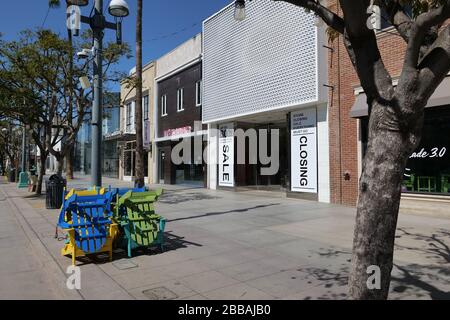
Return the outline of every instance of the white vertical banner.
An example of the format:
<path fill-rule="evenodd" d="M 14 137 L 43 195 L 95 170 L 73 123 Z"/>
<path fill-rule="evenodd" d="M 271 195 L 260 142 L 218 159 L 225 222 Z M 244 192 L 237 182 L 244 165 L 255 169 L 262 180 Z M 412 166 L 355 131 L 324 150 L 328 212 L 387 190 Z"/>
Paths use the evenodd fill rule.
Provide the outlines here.
<path fill-rule="evenodd" d="M 291 115 L 291 191 L 296 192 L 317 193 L 317 116 L 316 107 L 290 113 Z"/>
<path fill-rule="evenodd" d="M 219 183 L 219 186 L 234 187 L 234 123 L 219 125 L 219 146 L 218 155 L 219 159 L 218 163 L 219 167 L 219 175 L 218 179 Z"/>

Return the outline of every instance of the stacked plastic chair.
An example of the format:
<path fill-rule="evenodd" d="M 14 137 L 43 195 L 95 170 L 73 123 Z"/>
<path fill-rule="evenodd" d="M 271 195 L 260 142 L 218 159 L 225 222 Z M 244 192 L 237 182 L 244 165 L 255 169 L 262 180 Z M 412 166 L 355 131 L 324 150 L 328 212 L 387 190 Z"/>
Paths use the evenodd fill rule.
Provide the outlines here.
<path fill-rule="evenodd" d="M 72 259 L 72 264 L 76 265 L 76 258 L 84 255 L 103 252 L 107 252 L 111 262 L 112 258 L 113 242 L 118 232 L 118 228 L 117 224 L 113 222 L 112 217 L 111 205 L 112 193 L 99 190 L 87 192 L 76 191 L 72 190 L 66 197 L 59 217 L 58 226 L 67 231 L 68 235 L 65 246 L 61 251 L 61 255 L 71 255 Z"/>
<path fill-rule="evenodd" d="M 161 250 L 164 251 L 164 239 L 165 219 L 155 213 L 154 204 L 162 193 L 162 189 L 152 191 L 141 191 L 131 190 L 122 195 L 118 192 L 115 207 L 114 218 L 121 227 L 122 233 L 122 244 L 127 250 L 129 258 L 132 256 L 132 250 L 141 247 L 149 247 L 159 245 Z"/>

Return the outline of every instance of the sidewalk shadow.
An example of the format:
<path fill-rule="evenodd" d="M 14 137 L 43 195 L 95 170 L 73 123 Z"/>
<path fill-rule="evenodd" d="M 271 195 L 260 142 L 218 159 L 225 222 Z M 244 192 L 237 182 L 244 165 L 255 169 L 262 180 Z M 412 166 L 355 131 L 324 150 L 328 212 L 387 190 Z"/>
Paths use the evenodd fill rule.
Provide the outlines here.
<path fill-rule="evenodd" d="M 35 193 L 33 193 L 28 195 L 22 196 L 24 199 L 39 200 L 45 200 L 46 196 L 46 195 L 47 194 L 43 193 L 39 195 Z"/>
<path fill-rule="evenodd" d="M 163 194 L 157 201 L 166 204 L 177 204 L 185 202 L 193 201 L 198 200 L 209 200 L 220 199 L 220 197 L 214 196 L 209 195 L 204 193 L 198 192 L 183 193 L 179 193 L 177 192 L 181 190 L 177 190 L 175 191 L 171 191 Z"/>
<path fill-rule="evenodd" d="M 397 244 L 395 250 L 409 250 L 417 253 L 434 262 L 434 264 L 413 264 L 401 265 L 394 262 L 394 266 L 398 272 L 392 276 L 391 288 L 394 292 L 421 297 L 430 298 L 433 300 L 450 300 L 450 270 L 449 266 L 450 260 L 450 231 L 446 229 L 438 229 L 429 234 L 425 234 L 412 231 L 412 228 L 398 228 L 396 237 L 397 239 L 406 238 L 409 240 L 419 241 L 420 246 L 414 247 Z"/>
<path fill-rule="evenodd" d="M 418 242 L 416 246 L 407 246 L 400 244 L 395 244 L 395 250 L 408 250 L 418 253 L 434 263 L 423 264 L 411 263 L 403 263 L 399 261 L 394 261 L 393 269 L 391 277 L 390 298 L 395 299 L 408 298 L 415 299 L 450 300 L 450 270 L 449 266 L 450 258 L 450 232 L 445 229 L 439 229 L 429 234 L 424 234 L 405 228 L 398 228 L 396 239 L 405 238 Z M 347 252 L 330 249 L 326 251 L 320 251 L 313 252 L 313 255 L 328 259 L 328 267 L 317 267 L 310 265 L 296 270 L 306 273 L 306 278 L 323 282 L 320 286 L 324 288 L 325 293 L 319 295 L 307 297 L 309 299 L 344 299 L 348 296 L 342 293 L 336 292 L 336 288 L 342 288 L 347 286 L 351 266 L 350 263 L 351 254 Z M 346 258 L 347 263 L 340 263 Z"/>
<path fill-rule="evenodd" d="M 198 247 L 202 247 L 202 245 L 198 243 L 192 242 L 185 239 L 185 237 L 177 236 L 170 231 L 164 233 L 164 249 L 162 252 L 159 246 L 143 247 L 132 250 L 132 257 L 145 256 L 153 256 L 165 254 L 165 253 L 192 246 Z M 103 264 L 110 263 L 108 253 L 95 253 L 97 254 L 92 254 L 82 257 L 78 257 L 77 260 L 80 266 L 87 264 L 93 263 L 98 264 Z M 128 259 L 127 250 L 118 247 L 113 250 L 113 262 L 117 260 Z"/>
<path fill-rule="evenodd" d="M 296 270 L 304 274 L 309 284 L 319 281 L 320 285 L 314 288 L 319 289 L 316 294 L 312 293 L 304 298 L 306 300 L 344 300 L 349 298 L 348 293 L 348 285 L 351 257 L 351 252 L 333 249 L 322 249 L 318 251 L 311 251 L 310 258 L 320 258 L 320 263 L 321 267 L 317 267 L 310 265 L 299 268 Z"/>
<path fill-rule="evenodd" d="M 180 218 L 172 219 L 167 220 L 167 222 L 172 222 L 185 220 L 196 219 L 200 218 L 205 217 L 220 215 L 232 213 L 246 213 L 252 210 L 269 207 L 272 206 L 280 205 L 280 203 L 272 203 L 274 204 L 259 205 L 251 207 L 246 208 L 229 210 L 225 211 L 212 212 L 201 214 L 202 215 L 184 217 Z"/>

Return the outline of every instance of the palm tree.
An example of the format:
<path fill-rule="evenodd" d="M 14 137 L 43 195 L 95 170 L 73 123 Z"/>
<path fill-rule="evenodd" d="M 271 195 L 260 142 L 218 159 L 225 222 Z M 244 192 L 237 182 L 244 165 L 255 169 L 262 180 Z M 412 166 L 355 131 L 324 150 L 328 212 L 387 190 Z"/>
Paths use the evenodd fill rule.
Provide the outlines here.
<path fill-rule="evenodd" d="M 60 0 L 49 0 L 48 3 L 49 8 L 58 8 L 60 5 Z"/>
<path fill-rule="evenodd" d="M 137 0 L 137 9 L 136 32 L 136 93 L 135 112 L 136 144 L 136 164 L 135 185 L 142 188 L 145 184 L 144 162 L 143 133 L 143 120 L 142 97 L 142 23 L 143 0 Z"/>

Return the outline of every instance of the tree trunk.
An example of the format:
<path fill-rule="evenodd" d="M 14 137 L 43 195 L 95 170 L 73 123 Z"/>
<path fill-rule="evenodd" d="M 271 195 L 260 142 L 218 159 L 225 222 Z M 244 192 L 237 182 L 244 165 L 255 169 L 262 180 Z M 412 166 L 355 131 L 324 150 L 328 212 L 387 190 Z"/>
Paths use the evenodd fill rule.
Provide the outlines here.
<path fill-rule="evenodd" d="M 57 160 L 57 169 L 56 174 L 60 177 L 62 177 L 64 162 L 64 158 L 62 157 L 60 158 L 55 159 Z"/>
<path fill-rule="evenodd" d="M 145 184 L 144 161 L 143 136 L 143 121 L 142 98 L 142 19 L 143 1 L 139 0 L 137 2 L 137 11 L 136 34 L 136 78 L 137 82 L 136 91 L 135 116 L 136 140 L 136 166 L 135 185 L 142 188 Z"/>
<path fill-rule="evenodd" d="M 46 171 L 46 164 L 47 156 L 42 154 L 44 153 L 41 150 L 40 163 L 38 178 L 36 190 L 36 194 L 39 195 L 43 194 L 42 193 L 42 187 L 43 181 Z"/>
<path fill-rule="evenodd" d="M 66 156 L 66 171 L 65 169 L 67 179 L 70 180 L 74 178 L 73 169 L 73 158 L 74 160 L 73 153 L 73 147 L 71 147 Z"/>
<path fill-rule="evenodd" d="M 407 161 L 411 153 L 418 144 L 419 136 L 423 123 L 423 116 L 415 121 L 414 128 L 408 133 L 400 129 L 393 113 L 389 111 L 389 107 L 378 105 L 373 105 L 369 125 L 369 134 L 367 150 L 363 162 L 362 173 L 359 184 L 359 194 L 353 244 L 352 270 L 349 281 L 350 294 L 353 299 L 387 299 L 389 291 L 391 272 L 393 265 L 394 242 L 401 195 L 401 187 Z M 379 287 L 376 285 L 379 278 Z"/>

